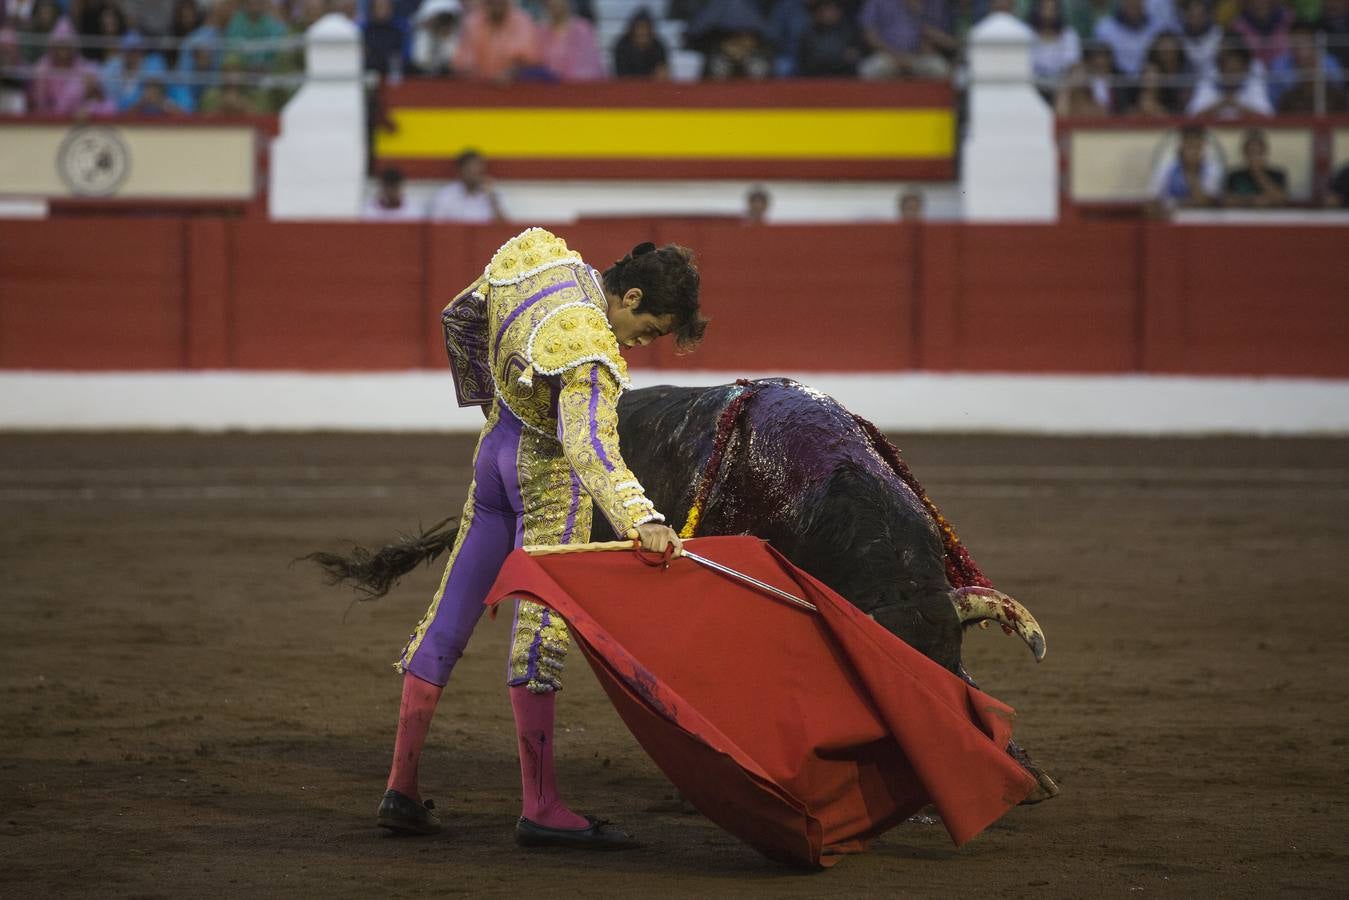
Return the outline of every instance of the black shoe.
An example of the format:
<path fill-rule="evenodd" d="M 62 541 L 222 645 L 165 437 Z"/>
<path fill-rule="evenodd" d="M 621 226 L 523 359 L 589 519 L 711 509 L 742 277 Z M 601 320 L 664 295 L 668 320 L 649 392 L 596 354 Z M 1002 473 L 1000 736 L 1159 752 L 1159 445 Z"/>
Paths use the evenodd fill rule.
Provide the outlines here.
<path fill-rule="evenodd" d="M 420 806 L 413 799 L 393 789 L 389 789 L 384 794 L 378 809 L 377 818 L 377 825 L 402 834 L 434 834 L 442 831 L 440 821 L 434 810 L 434 802 L 428 799 Z"/>
<path fill-rule="evenodd" d="M 519 846 L 528 848 L 551 847 L 590 850 L 619 850 L 639 848 L 642 844 L 607 821 L 586 815 L 589 826 L 582 829 L 562 829 L 543 826 L 522 817 L 518 820 L 515 829 L 515 840 Z"/>

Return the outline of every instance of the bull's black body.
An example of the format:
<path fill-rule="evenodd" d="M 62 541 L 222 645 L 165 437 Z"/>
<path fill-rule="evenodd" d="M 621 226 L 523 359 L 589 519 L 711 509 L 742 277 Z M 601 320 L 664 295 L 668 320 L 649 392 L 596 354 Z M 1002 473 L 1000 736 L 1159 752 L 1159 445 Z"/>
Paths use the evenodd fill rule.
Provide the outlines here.
<path fill-rule="evenodd" d="M 959 665 L 962 630 L 945 570 L 942 541 L 936 524 L 920 500 L 873 448 L 872 441 L 847 410 L 830 398 L 786 379 L 767 379 L 744 386 L 728 385 L 706 388 L 656 387 L 627 392 L 619 405 L 621 452 L 658 508 L 677 529 L 687 518 L 697 480 L 708 466 L 721 413 L 739 391 L 750 390 L 696 531 L 701 535 L 751 534 L 768 540 L 792 562 L 818 578 L 905 641 L 953 672 Z"/>

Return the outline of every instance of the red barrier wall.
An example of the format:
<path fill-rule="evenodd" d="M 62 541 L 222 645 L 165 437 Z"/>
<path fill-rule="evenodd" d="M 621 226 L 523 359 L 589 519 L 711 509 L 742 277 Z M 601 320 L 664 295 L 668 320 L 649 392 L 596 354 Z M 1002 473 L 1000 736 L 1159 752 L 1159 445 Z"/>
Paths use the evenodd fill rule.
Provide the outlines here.
<path fill-rule="evenodd" d="M 910 369 L 1027 372 L 1262 374 L 1349 377 L 1349 266 L 1342 265 L 1345 229 L 1199 226 L 1131 222 L 1019 227 L 956 224 L 748 227 L 736 222 L 633 219 L 579 223 L 559 229 L 573 246 L 601 268 L 641 239 L 682 242 L 699 250 L 706 309 L 715 322 L 705 346 L 692 356 L 677 356 L 668 341 L 630 354 L 634 367 L 739 371 L 876 371 Z M 0 368 L 77 370 L 219 368 L 326 370 L 381 370 L 444 366 L 437 313 L 515 229 L 508 226 L 277 224 L 246 219 L 189 218 L 0 221 Z"/>

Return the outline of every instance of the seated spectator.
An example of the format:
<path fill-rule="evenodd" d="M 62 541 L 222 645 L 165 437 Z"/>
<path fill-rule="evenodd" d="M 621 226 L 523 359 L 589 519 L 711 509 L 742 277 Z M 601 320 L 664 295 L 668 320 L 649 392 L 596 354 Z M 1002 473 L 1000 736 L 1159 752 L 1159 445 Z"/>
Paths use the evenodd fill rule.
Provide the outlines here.
<path fill-rule="evenodd" d="M 1028 24 L 1034 33 L 1031 49 L 1031 62 L 1033 75 L 1044 89 L 1053 89 L 1069 68 L 1081 61 L 1082 55 L 1080 40 L 1076 31 L 1066 26 L 1062 12 L 1061 0 L 1038 0 L 1028 19 Z"/>
<path fill-rule="evenodd" d="M 1328 52 L 1334 56 L 1344 70 L 1349 71 L 1349 0 L 1323 0 L 1321 14 L 1316 26 L 1317 31 L 1325 34 L 1328 42 Z"/>
<path fill-rule="evenodd" d="M 51 30 L 45 53 L 33 69 L 31 93 L 32 111 L 36 113 L 63 116 L 75 115 L 85 98 L 85 81 L 88 76 L 98 77 L 99 71 L 96 65 L 79 55 L 77 37 L 69 19 L 62 16 Z"/>
<path fill-rule="evenodd" d="M 767 46 L 759 34 L 749 30 L 724 33 L 705 58 L 702 79 L 714 81 L 743 80 L 760 80 L 769 78 L 772 73 L 772 63 Z"/>
<path fill-rule="evenodd" d="M 237 54 L 231 54 L 222 61 L 220 68 L 220 79 L 217 84 L 206 89 L 200 99 L 199 112 L 207 116 L 234 116 L 255 115 L 265 111 L 265 106 L 255 88 L 248 86 L 243 59 Z"/>
<path fill-rule="evenodd" d="M 482 0 L 482 4 L 466 13 L 454 62 L 455 71 L 467 77 L 502 82 L 529 77 L 540 68 L 542 60 L 537 27 L 531 18 L 511 0 Z"/>
<path fill-rule="evenodd" d="M 173 8 L 170 30 L 170 36 L 180 42 L 195 31 L 202 25 L 204 18 L 197 5 L 196 0 L 178 0 Z M 178 64 L 179 52 L 177 48 L 170 48 L 164 54 L 166 62 L 169 68 L 176 68 Z"/>
<path fill-rule="evenodd" d="M 178 67 L 174 71 L 174 80 L 169 89 L 169 99 L 184 112 L 196 112 L 201 103 L 201 98 L 219 70 L 216 66 L 216 59 L 220 56 L 219 43 L 189 38 L 182 42 L 178 55 Z"/>
<path fill-rule="evenodd" d="M 764 187 L 756 185 L 750 189 L 746 196 L 746 210 L 743 222 L 748 225 L 762 225 L 767 224 L 767 213 L 771 203 L 770 193 Z"/>
<path fill-rule="evenodd" d="M 1286 53 L 1288 49 L 1288 36 L 1293 20 L 1293 15 L 1286 7 L 1276 4 L 1275 0 L 1244 0 L 1241 13 L 1230 24 L 1230 29 L 1241 36 L 1254 59 L 1267 67 L 1276 58 Z"/>
<path fill-rule="evenodd" d="M 899 219 L 904 222 L 918 222 L 924 218 L 925 199 L 923 194 L 917 190 L 909 189 L 900 194 L 898 202 Z"/>
<path fill-rule="evenodd" d="M 1345 165 L 1334 174 L 1329 184 L 1325 200 L 1326 206 L 1336 208 L 1349 208 L 1349 165 Z"/>
<path fill-rule="evenodd" d="M 1164 29 L 1164 24 L 1155 21 L 1145 12 L 1143 0 L 1117 0 L 1115 12 L 1109 17 L 1099 20 L 1094 39 L 1111 47 L 1116 67 L 1126 75 L 1137 76 L 1141 73 L 1147 52 L 1157 34 Z"/>
<path fill-rule="evenodd" d="M 1253 70 L 1249 51 L 1237 39 L 1225 43 L 1218 56 L 1216 74 L 1201 79 L 1195 90 L 1187 111 L 1191 116 L 1214 116 L 1222 118 L 1236 118 L 1253 115 L 1270 116 L 1274 112 L 1269 100 L 1263 77 Z"/>
<path fill-rule="evenodd" d="M 130 31 L 123 38 L 119 51 L 105 60 L 101 69 L 106 95 L 117 105 L 118 111 L 127 111 L 138 103 L 146 78 L 162 79 L 168 74 L 164 59 L 158 52 L 145 52 L 145 39 L 136 31 Z"/>
<path fill-rule="evenodd" d="M 865 44 L 860 31 L 847 16 L 840 0 L 814 0 L 811 9 L 811 26 L 799 42 L 797 61 L 794 67 L 798 75 L 805 77 L 850 77 L 856 75 L 857 67 L 865 52 Z"/>
<path fill-rule="evenodd" d="M 1164 207 L 1207 207 L 1217 205 L 1221 197 L 1223 185 L 1223 169 L 1210 151 L 1207 133 L 1203 126 L 1191 124 L 1181 128 L 1175 158 L 1160 165 L 1154 173 L 1150 190 L 1151 196 Z"/>
<path fill-rule="evenodd" d="M 172 25 L 174 0 L 133 0 L 123 5 L 130 19 L 130 28 L 140 33 L 154 37 L 162 37 L 168 34 Z"/>
<path fill-rule="evenodd" d="M 1100 20 L 1112 14 L 1113 10 L 1112 0 L 1069 0 L 1066 4 L 1066 19 L 1083 43 L 1094 40 L 1095 30 Z"/>
<path fill-rule="evenodd" d="M 949 76 L 951 69 L 947 54 L 954 53 L 956 47 L 946 0 L 867 0 L 859 15 L 859 23 L 871 53 L 859 66 L 859 74 L 866 79 L 879 79 L 903 77 L 942 78 Z"/>
<path fill-rule="evenodd" d="M 169 97 L 164 83 L 159 77 L 150 77 L 144 81 L 139 95 L 135 103 L 125 111 L 131 114 L 145 116 L 161 116 L 183 112 Z"/>
<path fill-rule="evenodd" d="M 429 211 L 432 222 L 488 223 L 504 221 L 505 215 L 493 183 L 487 174 L 486 161 L 476 150 L 466 150 L 456 160 L 457 178 L 435 193 L 432 198 Z"/>
<path fill-rule="evenodd" d="M 365 69 L 386 76 L 400 76 L 406 68 L 410 47 L 410 31 L 406 22 L 395 15 L 393 0 L 371 0 L 369 16 L 361 23 L 363 39 Z"/>
<path fill-rule="evenodd" d="M 47 45 L 47 38 L 52 35 L 58 22 L 62 17 L 61 7 L 53 0 L 35 0 L 26 23 L 20 18 L 20 26 L 17 30 L 25 34 L 25 41 L 21 48 L 26 62 L 32 65 L 45 56 Z"/>
<path fill-rule="evenodd" d="M 91 35 L 99 39 L 99 45 L 85 47 L 83 52 L 85 57 L 100 64 L 106 61 L 109 56 L 115 54 L 122 38 L 130 31 L 125 16 L 119 7 L 113 4 L 105 4 L 95 7 L 97 17 L 93 19 L 92 28 L 80 33 Z M 82 18 L 87 21 L 89 16 L 87 11 Z"/>
<path fill-rule="evenodd" d="M 23 115 L 28 109 L 29 76 L 28 67 L 24 62 L 18 43 L 17 34 L 13 28 L 7 27 L 0 29 L 0 115 Z"/>
<path fill-rule="evenodd" d="M 1318 72 L 1325 85 L 1328 112 L 1344 112 L 1344 72 L 1336 58 L 1318 51 L 1315 27 L 1305 23 L 1296 23 L 1289 33 L 1289 51 L 1272 62 L 1269 69 L 1268 88 L 1270 99 L 1281 113 L 1315 113 L 1315 95 Z"/>
<path fill-rule="evenodd" d="M 1160 32 L 1149 51 L 1133 107 L 1137 114 L 1162 116 L 1179 115 L 1186 111 L 1192 91 L 1188 84 L 1193 83 L 1194 73 L 1190 66 L 1180 39 L 1174 32 Z"/>
<path fill-rule="evenodd" d="M 229 41 L 276 41 L 287 36 L 288 31 L 285 25 L 272 11 L 269 0 L 243 0 L 242 5 L 230 18 L 225 28 L 225 35 Z M 251 70 L 259 71 L 271 68 L 277 60 L 281 50 L 263 47 L 242 50 L 244 65 Z"/>
<path fill-rule="evenodd" d="M 368 201 L 361 217 L 371 221 L 417 221 L 425 218 L 424 211 L 406 200 L 403 189 L 404 177 L 402 171 L 395 167 L 388 167 L 380 172 L 378 190 Z"/>
<path fill-rule="evenodd" d="M 1216 66 L 1216 59 L 1222 40 L 1222 29 L 1213 21 L 1208 0 L 1186 0 L 1183 8 L 1184 12 L 1182 28 L 1180 37 L 1191 69 L 1197 73 L 1206 74 L 1212 72 Z"/>
<path fill-rule="evenodd" d="M 1119 73 L 1114 61 L 1113 52 L 1107 44 L 1093 43 L 1087 46 L 1084 56 L 1084 83 L 1094 105 L 1106 114 L 1122 111 L 1124 107 L 1122 92 L 1115 84 Z"/>
<path fill-rule="evenodd" d="M 1067 118 L 1080 117 L 1100 117 L 1109 115 L 1112 111 L 1107 101 L 1103 102 L 1093 88 L 1093 78 L 1084 64 L 1079 63 L 1069 68 L 1065 73 L 1057 88 L 1054 103 L 1055 114 L 1059 117 Z"/>
<path fill-rule="evenodd" d="M 604 64 L 594 26 L 590 21 L 573 14 L 572 0 L 546 0 L 547 19 L 541 26 L 541 50 L 545 67 L 561 82 L 595 81 L 605 78 Z"/>
<path fill-rule="evenodd" d="M 416 25 L 412 47 L 412 62 L 415 70 L 423 75 L 442 76 L 453 74 L 453 61 L 460 38 L 460 23 L 462 8 L 460 0 L 426 0 L 418 10 L 416 16 Z"/>
<path fill-rule="evenodd" d="M 1246 133 L 1242 147 L 1245 166 L 1228 174 L 1226 181 L 1226 203 L 1231 206 L 1254 207 L 1266 208 L 1285 205 L 1287 198 L 1287 175 L 1283 169 L 1268 165 L 1268 145 L 1264 133 L 1254 128 Z"/>
<path fill-rule="evenodd" d="M 801 41 L 812 26 L 812 7 L 814 0 L 775 0 L 771 6 L 768 24 L 768 42 L 774 49 L 774 73 L 776 77 L 791 77 L 797 74 L 797 65 L 800 55 Z"/>
<path fill-rule="evenodd" d="M 656 33 L 652 14 L 644 7 L 632 15 L 623 34 L 613 47 L 614 75 L 620 78 L 649 78 L 664 79 L 668 77 L 668 52 Z"/>
<path fill-rule="evenodd" d="M 106 95 L 101 77 L 90 71 L 84 78 L 84 94 L 76 110 L 74 115 L 81 118 L 114 116 L 119 112 L 114 101 Z"/>

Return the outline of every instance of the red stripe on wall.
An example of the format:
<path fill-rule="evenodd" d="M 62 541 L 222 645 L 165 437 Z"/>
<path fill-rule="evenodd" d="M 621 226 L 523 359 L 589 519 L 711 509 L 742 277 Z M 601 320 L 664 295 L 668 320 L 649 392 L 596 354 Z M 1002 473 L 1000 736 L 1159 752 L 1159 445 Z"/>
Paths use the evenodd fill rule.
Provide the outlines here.
<path fill-rule="evenodd" d="M 631 353 L 633 366 L 756 372 L 940 370 L 959 371 L 1153 373 L 1349 377 L 1349 267 L 1342 265 L 1343 229 L 1171 225 L 1159 222 L 1015 227 L 960 224 L 756 227 L 721 221 L 631 218 L 579 223 L 559 230 L 570 244 L 601 269 L 642 240 L 683 242 L 699 252 L 706 312 L 714 319 L 703 348 L 679 357 L 668 341 Z M 77 370 L 216 368 L 364 371 L 444 366 L 438 312 L 519 226 L 463 226 L 277 223 L 199 216 L 187 218 L 0 221 L 0 367 Z"/>

